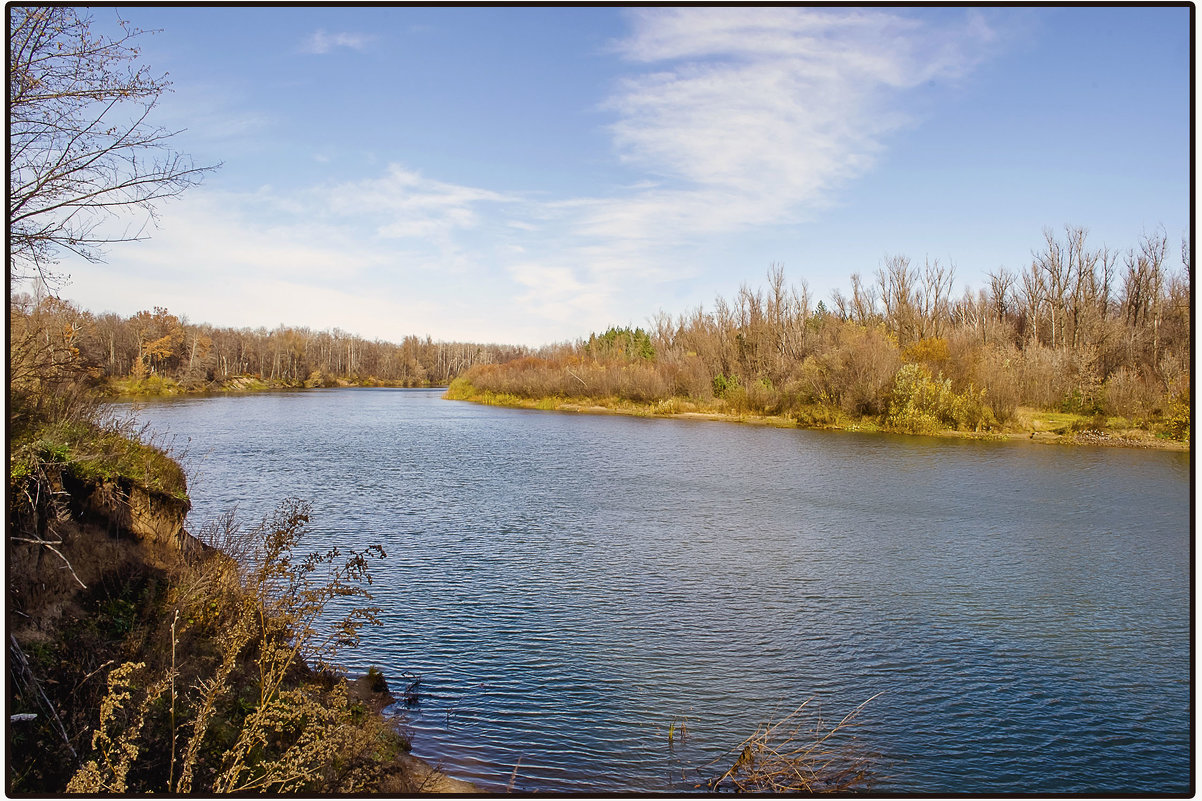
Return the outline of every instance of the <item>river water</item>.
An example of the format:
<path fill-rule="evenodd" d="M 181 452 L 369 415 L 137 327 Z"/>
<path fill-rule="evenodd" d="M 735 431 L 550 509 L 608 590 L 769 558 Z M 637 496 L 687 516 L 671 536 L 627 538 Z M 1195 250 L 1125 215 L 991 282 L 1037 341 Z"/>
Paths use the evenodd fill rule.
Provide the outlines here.
<path fill-rule="evenodd" d="M 418 706 L 402 710 L 414 734 L 414 752 L 490 789 L 536 791 L 683 791 L 724 770 L 733 757 L 706 768 L 767 720 L 778 720 L 806 700 L 826 728 L 870 697 L 838 748 L 873 759 L 876 791 L 887 793 L 1189 792 L 1191 785 L 1191 499 L 1188 454 L 790 430 L 728 424 L 503 409 L 442 400 L 438 391 L 345 389 L 141 403 L 136 413 L 182 456 L 190 475 L 192 530 L 231 508 L 253 523 L 290 495 L 312 501 L 311 544 L 384 545 L 373 590 L 383 621 L 345 661 L 352 671 L 378 665 L 398 690 L 404 673 L 421 676 Z"/>

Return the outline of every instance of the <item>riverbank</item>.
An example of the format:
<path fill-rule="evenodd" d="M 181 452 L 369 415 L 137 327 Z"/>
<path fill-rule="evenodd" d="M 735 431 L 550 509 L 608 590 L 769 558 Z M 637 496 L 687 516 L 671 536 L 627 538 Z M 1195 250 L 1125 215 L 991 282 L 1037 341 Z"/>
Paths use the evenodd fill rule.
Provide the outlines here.
<path fill-rule="evenodd" d="M 123 399 L 150 397 L 197 396 L 232 394 L 324 388 L 434 388 L 442 385 L 382 380 L 372 376 L 356 378 L 326 376 L 318 373 L 303 381 L 296 381 L 265 378 L 255 375 L 234 376 L 217 381 L 184 384 L 171 378 L 154 375 L 142 379 L 126 378 L 108 378 L 100 389 L 106 397 Z"/>
<path fill-rule="evenodd" d="M 815 406 L 790 415 L 768 414 L 732 410 L 720 398 L 709 404 L 676 397 L 660 401 L 642 403 L 614 397 L 582 400 L 554 396 L 530 398 L 478 389 L 457 378 L 445 392 L 443 398 L 496 406 L 578 413 L 700 420 L 786 428 L 925 436 L 983 440 L 1027 440 L 1046 444 L 1085 445 L 1181 451 L 1190 451 L 1189 441 L 1179 441 L 1129 425 L 1122 417 L 1103 418 L 1019 406 L 1011 422 L 985 430 L 963 430 L 947 428 L 920 432 L 903 431 L 883 425 L 877 417 L 852 418 L 834 408 Z M 299 391 L 318 388 L 442 388 L 437 385 L 417 387 L 368 378 L 354 381 L 345 378 L 301 383 L 266 380 L 244 375 L 219 384 L 185 387 L 168 379 L 122 380 L 110 381 L 106 388 L 108 397 L 124 401 L 163 397 L 248 394 L 277 391 Z"/>
<path fill-rule="evenodd" d="M 337 646 L 312 624 L 332 597 L 357 599 L 350 614 L 337 625 L 342 645 L 354 645 L 361 626 L 375 619 L 366 589 L 373 549 L 305 555 L 300 546 L 309 518 L 307 503 L 287 500 L 264 522 L 244 529 L 231 515 L 200 532 L 186 531 L 184 523 L 191 506 L 184 470 L 168 453 L 139 441 L 129 430 L 80 420 L 34 426 L 10 439 L 8 628 L 11 683 L 8 794 L 171 792 L 204 794 L 245 791 L 339 793 L 479 792 L 411 755 L 400 718 L 383 713 L 392 700 L 382 676 L 353 680 L 333 665 Z M 328 576 L 308 575 L 321 565 L 328 565 Z"/>
<path fill-rule="evenodd" d="M 708 405 L 681 398 L 673 398 L 651 403 L 641 403 L 619 398 L 609 398 L 581 400 L 558 397 L 529 398 L 477 389 L 467 382 L 456 380 L 444 394 L 443 398 L 495 406 L 590 414 L 608 414 L 673 419 L 699 420 L 787 428 L 909 435 L 914 433 L 891 429 L 872 417 L 851 418 L 835 409 L 815 407 L 793 415 L 776 415 L 730 410 L 720 399 Z M 1045 444 L 1102 446 L 1180 451 L 1189 451 L 1189 443 L 1157 436 L 1145 430 L 1125 426 L 1121 418 L 1102 420 L 1082 415 L 1019 407 L 1010 423 L 990 430 L 970 431 L 945 428 L 924 433 L 920 435 L 948 438 L 1008 441 L 1026 440 Z"/>

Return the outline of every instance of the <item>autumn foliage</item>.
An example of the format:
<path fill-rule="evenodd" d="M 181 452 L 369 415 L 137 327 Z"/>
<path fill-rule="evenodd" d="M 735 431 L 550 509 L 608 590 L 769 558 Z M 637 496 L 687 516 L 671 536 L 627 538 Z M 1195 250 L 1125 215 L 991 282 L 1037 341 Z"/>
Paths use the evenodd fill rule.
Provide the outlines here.
<path fill-rule="evenodd" d="M 929 260 L 921 268 L 902 256 L 887 257 L 871 282 L 853 274 L 850 295 L 835 291 L 831 304 L 813 303 L 807 285 L 789 286 L 780 267 L 770 269 L 766 288 L 742 287 L 732 301 L 718 297 L 711 310 L 697 309 L 676 317 L 659 314 L 651 331 L 623 328 L 539 352 L 540 357 L 472 367 L 452 389 L 453 398 L 485 393 L 531 399 L 544 398 L 665 404 L 672 401 L 702 410 L 788 416 L 808 426 L 868 419 L 885 428 L 909 432 L 997 429 L 1011 423 L 1020 407 L 1115 419 L 1121 425 L 1188 439 L 1190 364 L 1190 254 L 1182 247 L 1183 270 L 1171 271 L 1164 233 L 1149 235 L 1125 253 L 1089 247 L 1084 229 L 1068 227 L 1061 238 L 1048 230 L 1027 271 L 1015 274 L 1002 269 L 989 275 L 989 287 L 954 295 L 954 269 Z"/>
<path fill-rule="evenodd" d="M 10 300 L 10 322 L 14 335 L 37 328 L 40 333 L 28 350 L 61 361 L 69 350 L 74 376 L 90 375 L 94 384 L 118 392 L 154 394 L 239 388 L 322 386 L 353 384 L 408 386 L 441 386 L 472 365 L 509 360 L 527 352 L 525 348 L 487 344 L 437 342 L 409 335 L 399 343 L 368 340 L 340 330 L 322 331 L 292 327 L 232 329 L 192 323 L 159 306 L 127 318 L 113 313 L 94 314 L 54 297 L 38 299 L 20 295 Z M 54 343 L 64 354 L 51 357 L 47 343 Z"/>

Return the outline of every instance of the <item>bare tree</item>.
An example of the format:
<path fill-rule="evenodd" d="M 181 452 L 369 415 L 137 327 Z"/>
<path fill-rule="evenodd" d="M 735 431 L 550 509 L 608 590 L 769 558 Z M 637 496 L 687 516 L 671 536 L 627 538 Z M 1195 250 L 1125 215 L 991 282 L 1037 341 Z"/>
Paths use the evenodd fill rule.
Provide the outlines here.
<path fill-rule="evenodd" d="M 1151 364 L 1158 365 L 1163 294 L 1166 277 L 1164 265 L 1167 253 L 1167 239 L 1162 230 L 1152 235 L 1146 234 L 1142 237 L 1138 254 L 1134 249 L 1129 249 L 1125 257 L 1126 269 L 1123 286 L 1122 305 L 1125 318 L 1133 334 L 1143 335 L 1150 327 L 1151 333 Z"/>
<path fill-rule="evenodd" d="M 951 295 L 955 270 L 955 265 L 941 265 L 938 259 L 925 262 L 921 282 L 921 290 L 917 296 L 919 311 L 920 339 L 929 333 L 937 338 L 942 335 L 944 324 L 951 316 Z"/>
<path fill-rule="evenodd" d="M 979 336 L 982 345 L 990 343 L 990 332 L 998 327 L 998 321 L 994 315 L 994 308 L 986 291 L 982 289 L 974 293 L 970 288 L 966 287 L 960 299 L 951 306 L 950 316 L 952 323 L 964 330 L 971 330 L 975 336 Z"/>
<path fill-rule="evenodd" d="M 85 9 L 69 6 L 11 6 L 9 10 L 9 279 L 39 278 L 51 286 L 62 282 L 48 270 L 64 250 L 94 261 L 101 259 L 106 244 L 143 238 L 147 224 L 155 222 L 156 204 L 197 184 L 211 167 L 196 166 L 190 158 L 171 149 L 169 140 L 178 133 L 150 124 L 149 116 L 169 83 L 137 63 L 139 52 L 134 42 L 144 33 L 118 19 L 121 33 L 113 37 L 94 33 Z M 121 218 L 136 212 L 135 221 Z"/>
<path fill-rule="evenodd" d="M 868 325 L 876 317 L 876 292 L 873 287 L 863 285 L 859 273 L 852 273 L 851 278 L 852 291 L 851 304 L 852 319 L 859 325 Z"/>
<path fill-rule="evenodd" d="M 1016 280 L 1016 276 L 1004 267 L 999 267 L 996 272 L 991 272 L 987 274 L 990 280 L 990 298 L 994 313 L 999 321 L 1003 321 L 1009 316 L 1014 298 L 1014 288 Z"/>
<path fill-rule="evenodd" d="M 884 266 L 877 271 L 878 286 L 884 310 L 885 320 L 901 342 L 905 343 L 917 339 L 916 325 L 918 286 L 919 274 L 916 268 L 911 269 L 908 257 L 900 255 L 886 256 Z"/>
<path fill-rule="evenodd" d="M 1044 228 L 1045 251 L 1034 253 L 1033 273 L 1039 274 L 1044 297 L 1050 314 L 1051 332 L 1050 345 L 1056 348 L 1058 330 L 1062 342 L 1064 337 L 1064 320 L 1066 305 L 1066 297 L 1070 276 L 1070 257 L 1064 244 L 1057 240 L 1051 228 Z"/>
<path fill-rule="evenodd" d="M 1030 269 L 1022 274 L 1022 282 L 1018 295 L 1023 307 L 1027 327 L 1030 333 L 1030 342 L 1034 345 L 1039 344 L 1039 320 L 1042 310 L 1047 304 L 1047 291 L 1043 275 L 1037 262 L 1032 262 Z"/>

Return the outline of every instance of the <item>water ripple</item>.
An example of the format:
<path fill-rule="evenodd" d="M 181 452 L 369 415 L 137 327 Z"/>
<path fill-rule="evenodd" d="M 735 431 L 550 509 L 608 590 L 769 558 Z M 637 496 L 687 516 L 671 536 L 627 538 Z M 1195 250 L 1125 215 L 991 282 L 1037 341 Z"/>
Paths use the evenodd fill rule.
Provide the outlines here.
<path fill-rule="evenodd" d="M 351 545 L 381 542 L 389 553 L 373 587 L 384 625 L 371 633 L 350 667 L 421 675 L 420 705 L 406 712 L 416 752 L 489 789 L 534 791 L 661 791 L 692 787 L 696 771 L 756 728 L 812 697 L 828 723 L 882 690 L 861 716 L 856 741 L 883 765 L 885 792 L 1185 792 L 1190 778 L 1190 506 L 1188 457 L 1175 454 L 866 436 L 497 409 L 442 401 L 432 392 L 339 390 L 146 405 L 144 420 L 205 447 L 192 488 L 195 522 L 216 516 L 236 500 L 243 517 L 261 516 L 288 494 L 313 501 L 314 540 Z M 684 721 L 689 735 L 669 742 L 667 731 Z"/>

